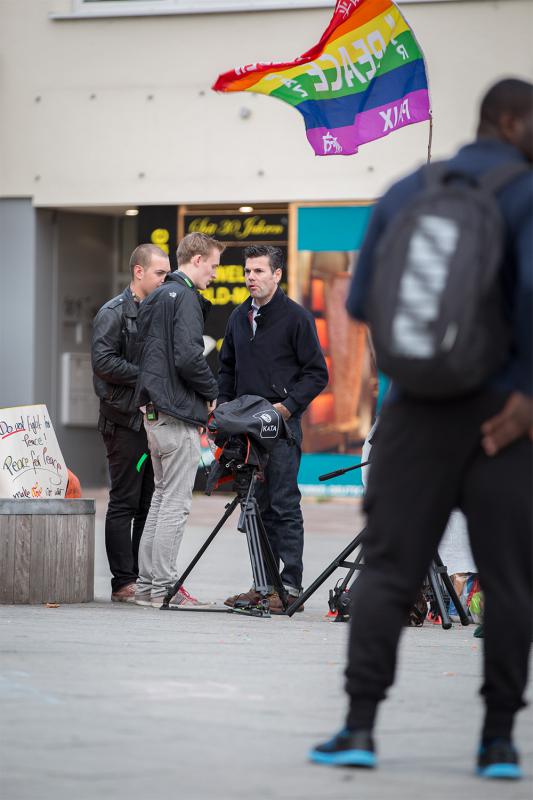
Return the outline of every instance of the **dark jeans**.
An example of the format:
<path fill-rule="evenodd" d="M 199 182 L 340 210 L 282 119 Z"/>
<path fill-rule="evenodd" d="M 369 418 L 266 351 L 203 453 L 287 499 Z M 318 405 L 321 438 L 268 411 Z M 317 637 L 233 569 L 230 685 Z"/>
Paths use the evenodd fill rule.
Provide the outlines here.
<path fill-rule="evenodd" d="M 281 558 L 283 565 L 281 576 L 284 586 L 299 592 L 302 586 L 304 530 L 300 504 L 301 496 L 298 486 L 297 477 L 300 464 L 302 434 L 300 420 L 296 418 L 289 418 L 288 425 L 294 437 L 294 444 L 290 445 L 283 439 L 279 439 L 270 455 L 265 472 L 266 482 L 257 484 L 255 493 L 269 541 L 278 564 Z"/>
<path fill-rule="evenodd" d="M 153 472 L 145 429 L 136 431 L 117 425 L 112 433 L 104 433 L 103 437 L 107 452 L 110 480 L 111 485 L 105 527 L 105 541 L 110 570 L 113 576 L 111 583 L 113 592 L 130 583 L 135 582 L 138 576 L 138 550 L 154 487 Z M 138 473 L 136 466 L 144 452 L 148 455 Z"/>
<path fill-rule="evenodd" d="M 486 391 L 461 400 L 427 403 L 403 398 L 386 407 L 379 423 L 365 503 L 368 519 L 364 550 L 365 566 L 354 586 L 346 686 L 350 699 L 348 727 L 372 728 L 376 708 L 394 679 L 397 645 L 409 611 L 440 540 L 451 511 L 459 506 L 466 515 L 471 545 L 485 595 L 484 646 L 484 681 L 481 690 L 486 706 L 483 736 L 510 736 L 515 712 L 523 706 L 523 693 L 526 685 L 532 625 L 532 445 L 525 437 L 489 459 L 480 447 L 480 425 L 503 407 L 504 397 Z"/>

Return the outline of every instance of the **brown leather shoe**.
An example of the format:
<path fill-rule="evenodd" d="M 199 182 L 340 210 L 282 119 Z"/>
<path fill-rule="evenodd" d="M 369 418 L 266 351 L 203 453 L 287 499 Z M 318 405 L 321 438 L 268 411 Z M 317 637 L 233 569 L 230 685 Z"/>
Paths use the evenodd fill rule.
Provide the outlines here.
<path fill-rule="evenodd" d="M 112 602 L 128 602 L 135 603 L 135 595 L 136 583 L 131 583 L 122 587 L 115 592 L 112 593 L 111 598 Z"/>
<path fill-rule="evenodd" d="M 279 594 L 276 592 L 272 592 L 268 597 L 270 612 L 273 614 L 277 614 L 281 615 L 285 613 Z M 293 595 L 288 595 L 288 606 L 290 606 L 297 598 Z M 304 605 L 301 605 L 297 610 L 298 613 L 304 611 Z"/>
<path fill-rule="evenodd" d="M 234 595 L 227 598 L 224 602 L 224 604 L 230 607 L 234 607 L 236 602 L 237 601 L 247 603 L 254 605 L 258 603 L 261 599 L 261 595 L 252 587 L 248 592 L 243 593 Z"/>

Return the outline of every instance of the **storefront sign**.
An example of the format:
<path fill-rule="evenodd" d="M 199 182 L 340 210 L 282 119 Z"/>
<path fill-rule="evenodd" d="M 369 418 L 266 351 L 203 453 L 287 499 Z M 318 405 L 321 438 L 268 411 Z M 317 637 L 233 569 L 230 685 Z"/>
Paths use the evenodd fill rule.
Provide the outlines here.
<path fill-rule="evenodd" d="M 218 353 L 221 347 L 228 319 L 233 310 L 248 298 L 249 294 L 245 284 L 244 265 L 244 253 L 247 246 L 255 244 L 270 244 L 280 248 L 283 254 L 283 261 L 286 266 L 287 253 L 288 213 L 268 213 L 238 214 L 216 212 L 184 215 L 183 224 L 184 234 L 195 233 L 203 233 L 225 243 L 226 247 L 221 257 L 221 264 L 218 268 L 216 278 L 210 286 L 202 293 L 212 304 L 205 326 L 205 334 L 214 345 L 208 354 L 208 363 L 216 375 L 218 369 Z M 286 289 L 286 268 L 284 268 L 281 284 Z"/>
<path fill-rule="evenodd" d="M 288 223 L 287 215 L 258 213 L 249 215 L 240 214 L 236 215 L 226 214 L 192 215 L 185 217 L 185 233 L 203 233 L 221 241 L 241 242 L 245 244 L 252 242 L 274 243 L 278 242 L 285 243 L 288 237 L 287 227 Z"/>

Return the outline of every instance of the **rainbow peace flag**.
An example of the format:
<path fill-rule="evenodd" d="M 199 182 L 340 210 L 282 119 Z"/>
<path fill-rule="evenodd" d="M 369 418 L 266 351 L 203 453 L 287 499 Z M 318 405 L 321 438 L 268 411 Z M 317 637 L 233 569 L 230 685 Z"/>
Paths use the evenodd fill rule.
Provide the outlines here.
<path fill-rule="evenodd" d="M 427 78 L 423 55 L 409 26 L 392 0 L 337 0 L 333 17 L 318 44 L 291 62 L 261 62 L 240 67 L 220 75 L 212 88 L 222 92 L 248 91 L 276 97 L 299 110 L 305 121 L 307 137 L 316 155 L 353 155 L 360 145 L 385 136 L 402 127 L 430 119 L 431 115 Z"/>

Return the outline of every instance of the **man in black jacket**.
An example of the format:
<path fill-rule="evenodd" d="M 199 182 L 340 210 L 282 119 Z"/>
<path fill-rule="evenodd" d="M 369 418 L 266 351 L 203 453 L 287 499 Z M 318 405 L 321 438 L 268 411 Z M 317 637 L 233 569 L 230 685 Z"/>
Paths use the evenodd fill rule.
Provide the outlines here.
<path fill-rule="evenodd" d="M 184 237 L 177 249 L 178 270 L 168 275 L 164 284 L 143 303 L 138 319 L 140 347 L 136 402 L 144 411 L 144 425 L 147 433 L 154 472 L 155 488 L 139 551 L 139 575 L 135 600 L 138 604 L 160 607 L 168 590 L 177 580 L 176 561 L 191 503 L 194 481 L 200 458 L 200 439 L 198 427 L 206 427 L 208 413 L 215 407 L 219 387 L 205 359 L 203 335 L 204 322 L 210 303 L 199 294 L 214 278 L 225 246 L 203 234 L 193 233 Z M 182 587 L 172 602 L 181 605 L 199 605 Z"/>
<path fill-rule="evenodd" d="M 133 401 L 134 389 L 138 372 L 136 361 L 137 317 L 139 303 L 162 283 L 170 268 L 168 256 L 159 248 L 151 244 L 142 244 L 133 251 L 130 259 L 131 283 L 122 293 L 105 304 L 96 315 L 93 325 L 92 358 L 95 390 L 100 399 L 99 430 L 102 434 L 107 452 L 111 485 L 105 527 L 106 550 L 112 577 L 112 601 L 133 602 L 138 571 L 138 549 L 153 491 L 153 474 L 149 458 L 146 434 L 142 426 L 142 416 Z"/>
<path fill-rule="evenodd" d="M 285 420 L 294 438 L 293 445 L 281 438 L 270 455 L 264 484 L 257 484 L 256 493 L 266 531 L 275 556 L 283 562 L 282 581 L 289 594 L 297 596 L 302 589 L 303 523 L 297 477 L 300 464 L 302 435 L 300 419 L 307 406 L 327 385 L 328 373 L 311 314 L 286 296 L 278 285 L 282 275 L 282 251 L 273 246 L 254 246 L 245 249 L 245 279 L 251 297 L 235 310 L 229 319 L 220 356 L 219 389 L 219 404 L 246 394 L 259 395 L 270 401 Z M 230 597 L 224 602 L 232 607 L 237 599 L 256 601 L 259 597 L 253 586 L 250 591 Z M 273 592 L 269 598 L 272 613 L 282 613 L 281 599 Z"/>

